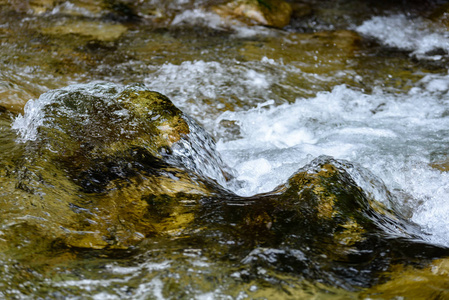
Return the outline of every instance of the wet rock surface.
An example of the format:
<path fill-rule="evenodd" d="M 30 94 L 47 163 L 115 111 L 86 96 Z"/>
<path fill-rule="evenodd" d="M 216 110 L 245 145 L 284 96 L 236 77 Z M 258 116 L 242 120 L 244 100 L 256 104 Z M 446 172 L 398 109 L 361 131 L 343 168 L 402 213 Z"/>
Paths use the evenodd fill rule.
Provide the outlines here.
<path fill-rule="evenodd" d="M 112 24 L 93 22 L 80 21 L 69 23 L 65 22 L 59 25 L 57 23 L 54 27 L 44 28 L 41 32 L 45 34 L 56 35 L 66 35 L 75 34 L 88 37 L 97 40 L 105 42 L 117 40 L 127 29 L 123 25 L 119 24 Z"/>
<path fill-rule="evenodd" d="M 37 212 L 36 218 L 49 214 L 56 218 L 54 226 L 62 228 L 68 246 L 95 248 L 129 245 L 128 239 L 140 240 L 155 230 L 146 216 L 149 211 L 148 199 L 155 197 L 177 197 L 181 195 L 207 195 L 214 192 L 207 189 L 210 180 L 224 181 L 225 167 L 214 151 L 213 139 L 190 118 L 177 109 L 167 97 L 138 85 L 123 88 L 113 84 L 95 83 L 49 92 L 27 106 L 25 115 L 17 120 L 14 127 L 19 128 L 25 145 L 24 152 L 17 162 L 19 167 L 15 172 L 18 177 L 17 187 L 31 196 L 41 193 L 45 195 L 33 205 L 41 202 L 44 209 Z M 104 195 L 91 202 L 82 199 L 90 194 Z M 60 200 L 56 194 L 66 191 L 70 198 Z M 52 186 L 59 190 L 52 198 L 49 194 Z M 208 167 L 216 173 L 214 178 L 208 178 Z M 123 217 L 127 225 L 120 225 Z M 80 197 L 76 191 L 85 195 Z"/>
<path fill-rule="evenodd" d="M 269 26 L 281 28 L 287 26 L 290 22 L 290 18 L 292 14 L 292 8 L 289 3 L 281 0 L 239 0 L 235 1 L 231 1 L 223 5 L 214 7 L 212 10 L 225 19 L 236 19 L 245 22 L 245 23 Z"/>

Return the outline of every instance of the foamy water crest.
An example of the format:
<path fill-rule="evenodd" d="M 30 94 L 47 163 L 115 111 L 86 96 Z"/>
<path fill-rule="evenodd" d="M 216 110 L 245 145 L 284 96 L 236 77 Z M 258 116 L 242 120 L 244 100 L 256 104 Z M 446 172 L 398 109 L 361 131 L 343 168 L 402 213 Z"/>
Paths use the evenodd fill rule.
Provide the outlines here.
<path fill-rule="evenodd" d="M 173 20 L 171 24 L 172 26 L 187 25 L 196 25 L 208 27 L 215 30 L 224 31 L 233 31 L 236 36 L 241 37 L 250 37 L 258 35 L 266 35 L 271 34 L 271 29 L 260 26 L 248 26 L 241 22 L 237 20 L 226 19 L 221 17 L 215 13 L 210 11 L 207 11 L 201 8 L 196 8 L 191 10 L 186 10 L 176 16 Z"/>
<path fill-rule="evenodd" d="M 295 103 L 276 106 L 269 103 L 244 112 L 224 112 L 216 122 L 217 129 L 223 120 L 235 122 L 240 129 L 240 138 L 229 141 L 222 140 L 218 142 L 218 147 L 227 163 L 238 171 L 238 179 L 245 183 L 234 192 L 243 195 L 250 195 L 269 191 L 287 180 L 295 171 L 315 157 L 323 154 L 350 161 L 362 166 L 374 174 L 374 181 L 379 180 L 378 189 L 372 189 L 367 193 L 371 193 L 380 201 L 386 201 L 380 182 L 384 182 L 387 188 L 392 194 L 397 206 L 415 222 L 421 225 L 431 235 L 422 237 L 430 242 L 449 245 L 449 220 L 442 217 L 449 214 L 449 206 L 445 201 L 449 196 L 449 175 L 429 166 L 431 162 L 445 157 L 435 153 L 448 153 L 449 137 L 446 132 L 449 125 L 449 97 L 443 87 L 449 85 L 449 77 L 428 75 L 409 94 L 401 95 L 386 94 L 380 90 L 370 95 L 343 86 L 337 86 L 330 92 L 319 93 L 315 98 L 310 99 L 298 98 Z M 360 171 L 356 171 L 359 183 L 365 189 L 369 188 L 370 182 L 361 182 L 368 177 L 360 176 Z"/>
<path fill-rule="evenodd" d="M 59 89 L 50 91 L 43 94 L 37 99 L 30 99 L 26 104 L 24 108 L 24 114 L 17 116 L 12 124 L 12 128 L 16 130 L 19 134 L 19 141 L 23 142 L 36 140 L 38 136 L 38 128 L 45 125 L 46 117 L 44 108 L 57 100 L 57 98 L 66 93 L 77 90 L 80 92 L 84 92 L 88 94 L 101 96 L 102 98 L 109 90 L 114 89 L 111 95 L 118 91 L 113 88 L 120 88 L 119 86 L 104 82 L 93 82 L 89 84 L 75 84 Z"/>
<path fill-rule="evenodd" d="M 276 78 L 259 67 L 254 67 L 250 64 L 241 64 L 235 61 L 230 61 L 226 63 L 199 61 L 186 61 L 178 65 L 167 63 L 162 66 L 150 77 L 146 78 L 145 85 L 150 89 L 158 91 L 167 96 L 179 107 L 192 116 L 199 119 L 208 131 L 213 129 L 213 118 L 211 118 L 210 109 L 213 111 L 222 111 L 226 108 L 224 102 L 215 100 L 221 98 L 225 100 L 228 104 L 232 106 L 233 97 L 238 98 L 241 102 L 250 104 L 256 102 L 263 102 L 269 91 L 270 86 L 277 82 Z M 261 66 L 270 65 L 270 61 L 262 61 Z"/>
<path fill-rule="evenodd" d="M 413 18 L 402 15 L 394 15 L 396 16 L 374 17 L 364 23 L 355 30 L 364 35 L 374 37 L 384 44 L 388 46 L 404 50 L 410 51 L 419 58 L 441 59 L 441 55 L 429 55 L 433 50 L 442 49 L 445 51 L 449 48 L 449 34 L 446 29 L 439 28 L 430 22 L 420 18 Z"/>

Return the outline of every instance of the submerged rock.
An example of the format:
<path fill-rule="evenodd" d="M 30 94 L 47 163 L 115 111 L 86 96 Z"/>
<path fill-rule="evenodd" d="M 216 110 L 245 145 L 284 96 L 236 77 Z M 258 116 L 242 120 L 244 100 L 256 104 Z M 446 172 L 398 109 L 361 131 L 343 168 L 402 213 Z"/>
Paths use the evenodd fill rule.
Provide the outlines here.
<path fill-rule="evenodd" d="M 355 32 L 347 30 L 341 30 L 337 31 L 328 31 L 313 33 L 290 33 L 273 38 L 264 43 L 250 41 L 246 42 L 240 50 L 240 54 L 247 60 L 260 60 L 265 57 L 288 64 L 297 64 L 301 66 L 301 70 L 305 72 L 320 74 L 335 70 L 341 70 L 354 55 L 359 48 L 360 36 Z"/>
<path fill-rule="evenodd" d="M 437 259 L 424 268 L 418 268 L 410 266 L 406 267 L 399 265 L 395 266 L 392 270 L 385 275 L 389 280 L 381 284 L 375 286 L 363 292 L 362 297 L 372 299 L 392 299 L 400 297 L 404 299 L 432 299 L 437 295 L 443 299 L 449 296 L 447 289 L 449 269 L 449 260 L 446 258 L 442 259 Z"/>
<path fill-rule="evenodd" d="M 435 21 L 440 23 L 447 28 L 449 28 L 449 4 L 446 3 L 446 4 L 439 5 L 432 13 L 430 16 L 431 20 Z"/>
<path fill-rule="evenodd" d="M 412 261 L 418 250 L 420 257 L 420 263 L 424 263 L 426 257 L 430 258 L 436 253 L 447 253 L 447 250 L 427 245 L 419 241 L 420 228 L 408 221 L 393 209 L 389 207 L 392 203 L 380 203 L 370 196 L 356 184 L 349 171 L 356 167 L 348 162 L 335 160 L 329 157 L 319 157 L 293 175 L 287 182 L 271 192 L 246 198 L 230 197 L 204 202 L 189 235 L 203 238 L 212 236 L 222 244 L 230 244 L 227 251 L 238 257 L 242 264 L 249 268 L 250 278 L 260 278 L 257 269 L 264 268 L 267 272 L 295 274 L 298 278 L 313 280 L 319 278 L 320 282 L 350 290 L 356 287 L 368 287 L 377 281 L 379 273 L 389 268 L 392 261 Z M 265 277 L 267 281 L 278 280 L 277 274 Z M 403 251 L 404 246 L 412 251 Z"/>
<path fill-rule="evenodd" d="M 46 12 L 54 8 L 58 1 L 54 0 L 32 0 L 28 2 L 29 7 L 33 13 L 37 14 L 41 14 Z"/>
<path fill-rule="evenodd" d="M 292 9 L 289 3 L 282 0 L 234 0 L 222 5 L 213 7 L 213 9 L 217 14 L 226 19 L 236 19 L 245 23 L 275 27 L 281 28 L 287 26 L 290 22 L 290 18 L 292 14 Z"/>
<path fill-rule="evenodd" d="M 337 31 L 326 31 L 314 33 L 288 33 L 269 38 L 263 43 L 251 40 L 245 41 L 239 51 L 240 55 L 244 61 L 263 61 L 268 59 L 276 63 L 284 65 L 294 66 L 301 70 L 301 74 L 310 75 L 315 78 L 317 75 L 327 79 L 329 83 L 322 82 L 318 85 L 321 90 L 332 89 L 334 85 L 331 78 L 339 78 L 340 82 L 346 82 L 351 85 L 354 84 L 354 75 L 347 71 L 354 62 L 354 59 L 360 49 L 360 44 L 361 38 L 357 33 L 349 30 L 339 30 Z M 304 77 L 292 73 L 282 78 L 282 83 L 292 87 L 298 90 L 308 90 L 317 82 L 304 80 Z M 343 72 L 340 70 L 347 70 Z"/>
<path fill-rule="evenodd" d="M 52 27 L 43 28 L 41 31 L 42 33 L 52 35 L 65 35 L 74 34 L 87 37 L 104 42 L 117 40 L 121 36 L 128 30 L 124 25 L 107 23 L 103 22 L 93 21 L 75 20 L 77 21 L 65 22 L 56 25 Z"/>
<path fill-rule="evenodd" d="M 13 9 L 19 12 L 23 12 L 36 15 L 42 15 L 50 13 L 56 14 L 61 13 L 65 15 L 78 16 L 97 16 L 101 15 L 105 8 L 104 1 L 102 0 L 73 0 L 69 1 L 59 0 L 32 0 L 28 1 L 5 1 L 9 2 L 1 5 L 9 5 Z"/>
<path fill-rule="evenodd" d="M 292 11 L 292 18 L 302 18 L 304 17 L 312 14 L 312 9 L 310 5 L 305 3 L 291 3 Z"/>
<path fill-rule="evenodd" d="M 432 162 L 430 165 L 431 167 L 439 170 L 443 172 L 448 172 L 449 170 L 449 156 L 448 158 L 438 161 Z"/>

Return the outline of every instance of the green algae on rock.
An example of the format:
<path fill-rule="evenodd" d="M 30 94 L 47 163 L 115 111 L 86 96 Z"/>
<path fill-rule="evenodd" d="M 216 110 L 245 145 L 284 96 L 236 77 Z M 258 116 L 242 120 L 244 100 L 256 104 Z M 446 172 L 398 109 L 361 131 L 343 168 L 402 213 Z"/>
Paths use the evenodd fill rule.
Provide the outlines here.
<path fill-rule="evenodd" d="M 214 159 L 213 154 L 206 151 L 214 151 L 214 141 L 195 121 L 181 112 L 168 98 L 156 92 L 149 91 L 142 85 L 131 85 L 125 88 L 112 84 L 102 83 L 81 85 L 53 91 L 46 94 L 40 100 L 29 102 L 29 113 L 23 117 L 19 117 L 16 123 L 24 126 L 17 127 L 24 140 L 39 140 L 38 144 L 40 149 L 58 154 L 58 161 L 63 161 L 82 173 L 86 171 L 91 161 L 108 162 L 110 157 L 124 158 L 141 149 L 156 160 L 169 159 L 170 154 L 175 151 L 180 155 L 189 147 L 191 151 L 204 153 L 210 159 Z M 200 169 L 195 166 L 202 163 L 198 159 L 186 154 L 186 158 L 179 161 L 179 165 L 188 164 L 191 169 L 201 173 Z M 218 168 L 225 167 L 219 158 L 215 158 L 214 162 Z M 189 133 L 193 130 L 195 135 Z"/>
<path fill-rule="evenodd" d="M 449 269 L 449 261 L 446 257 L 442 259 L 437 259 L 425 267 L 421 268 L 410 266 L 396 265 L 392 267 L 390 271 L 383 274 L 387 279 L 383 282 L 368 289 L 362 293 L 364 298 L 375 299 L 391 299 L 400 297 L 404 299 L 430 299 L 435 298 L 435 295 L 443 299 L 449 296 L 447 289 Z"/>
<path fill-rule="evenodd" d="M 245 60 L 260 60 L 265 57 L 288 64 L 297 64 L 303 72 L 321 74 L 344 69 L 350 59 L 353 58 L 356 52 L 359 48 L 360 36 L 355 32 L 346 30 L 312 33 L 287 33 L 274 38 L 272 37 L 264 43 L 249 41 L 243 44 L 240 53 Z"/>
<path fill-rule="evenodd" d="M 446 159 L 439 161 L 435 161 L 430 164 L 431 167 L 439 170 L 443 172 L 448 172 L 449 170 L 449 158 L 446 158 Z"/>
<path fill-rule="evenodd" d="M 32 0 L 28 2 L 28 5 L 31 11 L 36 14 L 42 14 L 54 8 L 58 1 L 54 0 Z"/>

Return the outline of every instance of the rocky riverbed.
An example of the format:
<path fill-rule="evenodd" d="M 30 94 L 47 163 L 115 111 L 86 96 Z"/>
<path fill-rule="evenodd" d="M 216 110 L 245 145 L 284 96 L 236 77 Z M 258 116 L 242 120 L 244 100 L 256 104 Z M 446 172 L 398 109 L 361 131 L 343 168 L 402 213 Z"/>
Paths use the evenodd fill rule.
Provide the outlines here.
<path fill-rule="evenodd" d="M 0 0 L 0 140 L 0 271 L 0 296 L 9 299 L 284 299 L 312 298 L 339 299 L 444 298 L 446 294 L 449 250 L 449 206 L 444 201 L 449 196 L 448 153 L 449 142 L 448 5 L 437 1 L 333 1 L 231 0 L 116 1 Z"/>

